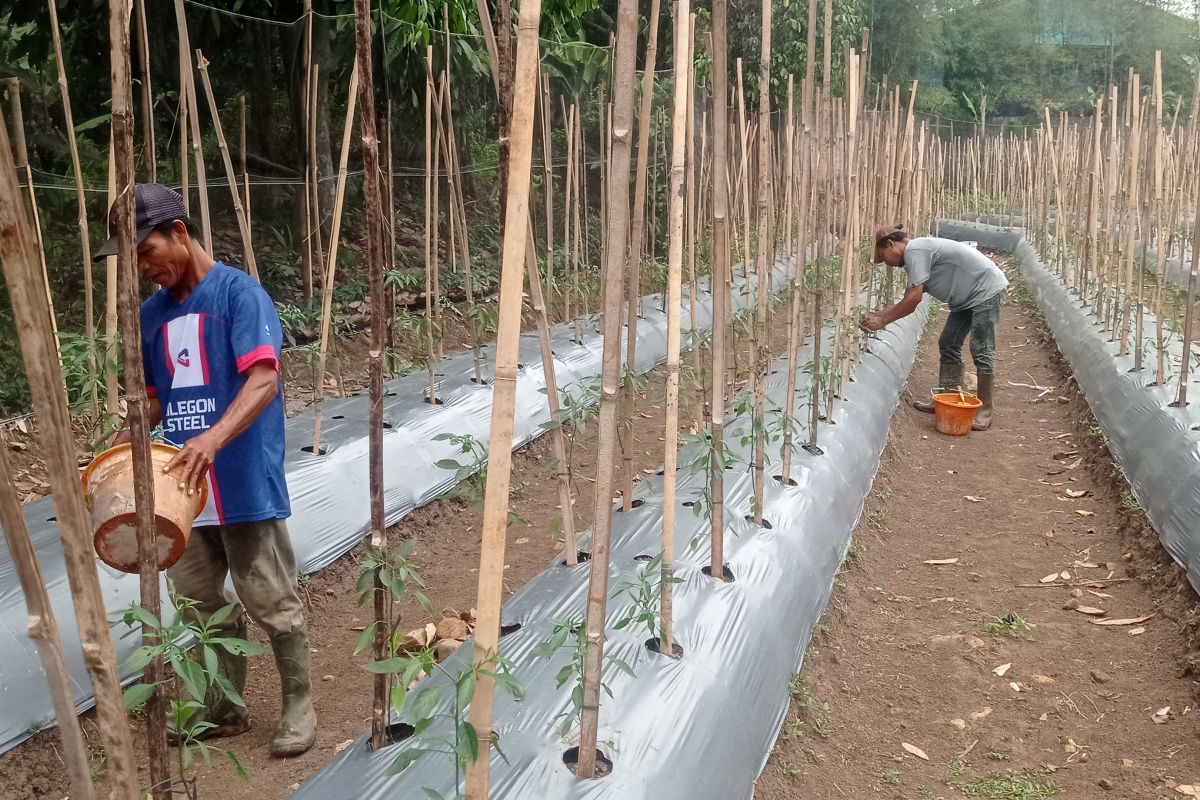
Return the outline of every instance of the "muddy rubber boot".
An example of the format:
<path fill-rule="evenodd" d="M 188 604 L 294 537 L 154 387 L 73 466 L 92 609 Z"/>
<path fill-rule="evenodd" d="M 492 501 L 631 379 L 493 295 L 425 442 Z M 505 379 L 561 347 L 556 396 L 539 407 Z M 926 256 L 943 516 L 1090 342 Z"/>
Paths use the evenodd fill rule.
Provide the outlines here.
<path fill-rule="evenodd" d="M 273 757 L 294 757 L 306 752 L 314 744 L 316 733 L 316 716 L 312 705 L 310 672 L 311 660 L 306 634 L 302 632 L 278 635 L 270 640 L 281 680 L 282 692 L 282 713 L 271 743 L 270 752 Z"/>
<path fill-rule="evenodd" d="M 236 736 L 248 731 L 251 726 L 251 720 L 246 708 L 231 701 L 218 688 L 210 688 L 203 708 L 196 711 L 188 721 L 188 727 L 193 727 L 200 722 L 211 722 L 215 726 L 196 733 L 194 739 L 204 739 Z M 232 654 L 219 647 L 212 647 L 217 656 L 218 669 L 229 681 L 240 698 L 244 695 L 247 671 L 246 656 Z M 177 727 L 174 720 L 169 716 L 167 726 L 168 740 L 173 744 L 180 744 L 186 737 Z M 233 637 L 245 640 L 247 633 L 244 621 L 231 633 Z"/>
<path fill-rule="evenodd" d="M 959 364 L 953 364 L 942 362 L 939 369 L 939 380 L 936 389 L 957 390 L 961 388 L 963 375 L 963 366 Z M 916 400 L 912 402 L 912 408 L 924 413 L 934 413 L 934 403 L 931 397 L 925 400 Z"/>
<path fill-rule="evenodd" d="M 994 373 L 987 373 L 977 372 L 978 380 L 977 395 L 983 403 L 978 410 L 972 425 L 972 431 L 984 431 L 990 427 L 993 417 L 993 395 Z"/>

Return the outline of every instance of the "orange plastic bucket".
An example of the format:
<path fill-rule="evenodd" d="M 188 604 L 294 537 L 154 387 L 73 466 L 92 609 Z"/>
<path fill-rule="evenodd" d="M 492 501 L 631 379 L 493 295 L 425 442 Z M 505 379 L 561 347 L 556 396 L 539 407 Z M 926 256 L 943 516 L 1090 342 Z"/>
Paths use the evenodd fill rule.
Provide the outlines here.
<path fill-rule="evenodd" d="M 130 444 L 123 444 L 109 449 L 94 459 L 83 472 L 82 481 L 85 499 L 91 516 L 94 533 L 94 550 L 103 561 L 116 569 L 129 573 L 138 573 L 138 555 L 132 449 Z M 176 562 L 184 552 L 194 519 L 207 502 L 207 484 L 202 484 L 198 494 L 189 495 L 186 489 L 180 489 L 178 477 L 164 473 L 163 469 L 180 450 L 176 447 L 156 442 L 151 444 L 154 481 L 156 539 L 159 569 L 166 569 Z"/>
<path fill-rule="evenodd" d="M 977 410 L 982 406 L 982 401 L 975 395 L 964 392 L 954 391 L 950 392 L 933 392 L 935 411 L 935 427 L 942 434 L 954 436 L 964 436 L 970 434 Z"/>

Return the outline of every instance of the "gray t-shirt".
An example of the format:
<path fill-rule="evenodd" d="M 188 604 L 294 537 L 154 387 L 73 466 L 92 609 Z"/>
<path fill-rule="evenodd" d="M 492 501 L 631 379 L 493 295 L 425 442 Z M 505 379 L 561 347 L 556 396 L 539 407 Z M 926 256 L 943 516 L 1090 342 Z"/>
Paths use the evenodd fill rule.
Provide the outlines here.
<path fill-rule="evenodd" d="M 905 252 L 903 265 L 908 277 L 908 287 L 924 284 L 925 291 L 949 305 L 951 311 L 967 310 L 980 304 L 1007 288 L 1008 282 L 1004 274 L 993 261 L 973 247 L 952 240 L 935 237 L 921 237 L 909 240 Z"/>

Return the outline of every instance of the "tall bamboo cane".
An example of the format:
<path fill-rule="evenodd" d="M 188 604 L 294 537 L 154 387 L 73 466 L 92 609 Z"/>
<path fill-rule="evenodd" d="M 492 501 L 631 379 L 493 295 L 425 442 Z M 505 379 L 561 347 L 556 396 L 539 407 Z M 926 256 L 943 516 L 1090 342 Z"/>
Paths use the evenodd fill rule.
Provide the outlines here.
<path fill-rule="evenodd" d="M 727 35 L 727 0 L 712 0 L 712 38 L 711 69 L 713 93 L 712 211 L 713 223 L 710 286 L 713 296 L 712 352 L 711 447 L 713 453 L 724 453 L 725 382 L 727 293 L 726 285 L 729 278 L 728 120 Z M 724 471 L 719 464 L 709 464 L 710 515 L 710 576 L 718 580 L 724 580 Z"/>
<path fill-rule="evenodd" d="M 474 662 L 477 668 L 475 689 L 469 715 L 479 742 L 479 756 L 468 766 L 466 792 L 469 800 L 487 800 L 491 750 L 495 660 L 497 655 L 511 471 L 511 448 L 513 431 L 522 288 L 522 260 L 527 254 L 528 223 L 505 225 L 503 247 L 496 366 L 484 507 L 483 539 L 479 577 L 478 601 L 479 617 L 475 633 Z M 506 203 L 506 218 L 511 221 L 528 220 L 534 108 L 536 104 L 540 0 L 526 0 L 520 6 Z"/>
<path fill-rule="evenodd" d="M 595 770 L 609 566 L 613 488 L 614 449 L 617 426 L 617 395 L 620 381 L 621 307 L 623 276 L 622 268 L 628 253 L 629 197 L 634 68 L 637 31 L 637 8 L 635 0 L 619 0 L 614 67 L 614 86 L 611 135 L 612 161 L 608 184 L 608 223 L 603 303 L 605 311 L 603 326 L 604 337 L 598 419 L 597 463 L 591 561 L 587 604 L 581 729 L 577 775 L 586 778 L 594 777 Z"/>
<path fill-rule="evenodd" d="M 766 429 L 765 389 L 764 381 L 770 358 L 770 340 L 767 316 L 774 246 L 773 221 L 771 217 L 772 177 L 771 148 L 772 142 L 770 116 L 770 85 L 772 10 L 771 0 L 762 0 L 761 43 L 759 94 L 757 233 L 756 251 L 757 255 L 757 351 L 753 369 L 753 381 L 755 398 L 754 453 L 754 497 L 753 520 L 757 525 L 763 525 L 763 507 L 765 491 Z"/>

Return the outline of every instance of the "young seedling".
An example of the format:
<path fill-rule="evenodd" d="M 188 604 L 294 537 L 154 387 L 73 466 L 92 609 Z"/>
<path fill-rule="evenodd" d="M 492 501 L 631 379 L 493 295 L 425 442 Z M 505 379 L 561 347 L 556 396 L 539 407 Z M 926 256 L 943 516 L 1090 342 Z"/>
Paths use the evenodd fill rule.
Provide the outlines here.
<path fill-rule="evenodd" d="M 175 611 L 170 622 L 166 623 L 139 605 L 133 604 L 112 619 L 111 624 L 140 629 L 143 625 L 153 632 L 155 644 L 138 646 L 122 666 L 123 671 L 140 671 L 154 658 L 160 656 L 170 665 L 172 676 L 163 688 L 169 697 L 168 719 L 175 729 L 178 741 L 176 781 L 189 796 L 194 796 L 194 776 L 189 776 L 197 754 L 208 764 L 215 754 L 225 759 L 240 778 L 249 779 L 235 753 L 203 741 L 204 733 L 218 725 L 207 719 L 206 711 L 225 703 L 244 708 L 244 701 L 232 682 L 220 669 L 220 653 L 232 656 L 256 656 L 265 651 L 261 645 L 227 633 L 220 626 L 230 618 L 237 606 L 231 604 L 223 607 L 205 619 L 200 618 L 196 601 L 174 592 L 172 587 L 171 596 Z M 142 709 L 154 691 L 154 685 L 138 682 L 124 689 L 125 706 L 132 710 Z"/>
<path fill-rule="evenodd" d="M 661 633 L 661 621 L 659 596 L 663 579 L 661 566 L 663 557 L 660 553 L 648 561 L 639 564 L 632 574 L 615 587 L 616 593 L 629 599 L 630 605 L 624 615 L 614 624 L 614 628 L 620 630 L 631 626 L 640 625 L 644 627 L 649 637 L 648 643 L 657 646 Z M 683 583 L 682 579 L 674 576 L 668 581 L 672 584 Z"/>
<path fill-rule="evenodd" d="M 446 441 L 457 447 L 461 460 L 449 458 L 437 461 L 435 466 L 453 472 L 457 486 L 454 492 L 455 496 L 475 503 L 482 499 L 486 483 L 488 455 L 486 445 L 470 434 L 457 434 L 445 432 L 434 437 L 434 441 Z"/>
<path fill-rule="evenodd" d="M 555 620 L 551 633 L 530 652 L 534 657 L 551 658 L 563 648 L 571 648 L 571 659 L 557 672 L 556 683 L 558 689 L 571 683 L 570 708 L 560 716 L 563 720 L 559 733 L 565 737 L 580 719 L 584 697 L 583 683 L 585 654 L 587 645 L 586 628 L 584 620 L 577 618 Z M 606 652 L 605 662 L 632 677 L 636 677 L 634 671 L 626 662 Z M 601 687 L 609 697 L 613 696 L 611 688 L 602 680 Z"/>

